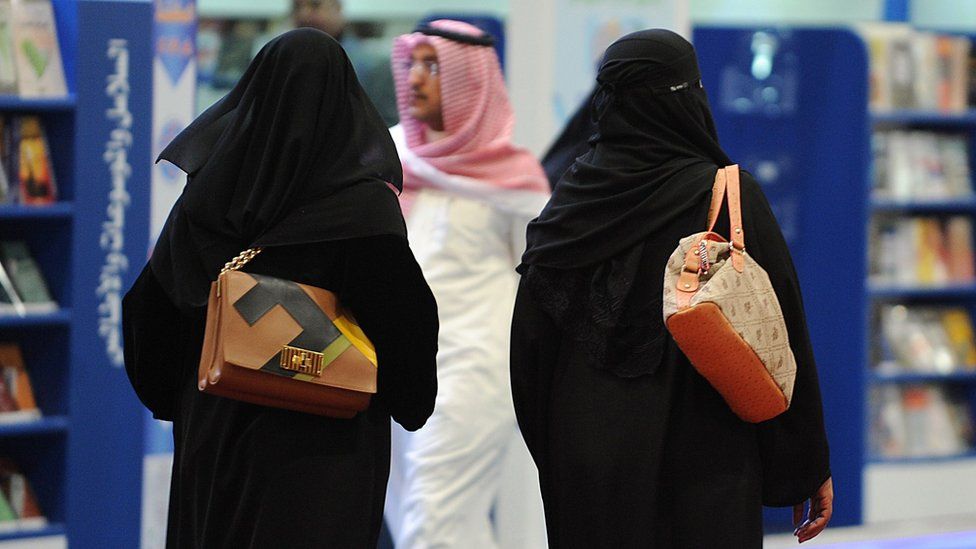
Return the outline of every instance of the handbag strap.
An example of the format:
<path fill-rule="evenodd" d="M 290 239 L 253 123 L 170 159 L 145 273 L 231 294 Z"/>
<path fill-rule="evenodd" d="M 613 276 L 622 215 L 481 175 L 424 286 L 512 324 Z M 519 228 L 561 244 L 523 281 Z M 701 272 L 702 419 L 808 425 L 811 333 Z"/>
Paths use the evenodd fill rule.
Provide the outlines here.
<path fill-rule="evenodd" d="M 727 198 L 729 208 L 731 252 L 733 266 L 738 272 L 742 272 L 744 265 L 742 254 L 745 250 L 745 236 L 742 222 L 740 176 L 738 165 L 732 165 L 718 170 L 713 188 L 709 217 L 708 232 L 712 232 L 717 222 L 723 200 Z"/>
<path fill-rule="evenodd" d="M 231 271 L 236 271 L 242 268 L 264 250 L 260 247 L 246 249 L 232 260 L 225 264 L 220 273 L 221 274 Z"/>

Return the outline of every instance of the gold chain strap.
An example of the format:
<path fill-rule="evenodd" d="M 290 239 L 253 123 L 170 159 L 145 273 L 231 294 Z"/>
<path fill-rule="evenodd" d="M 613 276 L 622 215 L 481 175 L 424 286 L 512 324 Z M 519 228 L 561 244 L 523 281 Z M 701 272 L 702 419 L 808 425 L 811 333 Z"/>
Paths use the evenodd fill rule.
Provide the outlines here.
<path fill-rule="evenodd" d="M 257 247 L 255 248 L 250 248 L 242 252 L 235 258 L 225 264 L 220 274 L 223 274 L 230 271 L 236 271 L 242 268 L 262 251 L 264 248 Z"/>

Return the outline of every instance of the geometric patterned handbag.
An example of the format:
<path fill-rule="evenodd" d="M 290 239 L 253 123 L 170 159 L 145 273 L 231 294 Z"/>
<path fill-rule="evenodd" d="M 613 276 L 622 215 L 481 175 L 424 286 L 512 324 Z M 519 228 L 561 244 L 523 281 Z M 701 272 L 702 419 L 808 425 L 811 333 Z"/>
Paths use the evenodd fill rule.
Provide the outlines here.
<path fill-rule="evenodd" d="M 240 268 L 262 251 L 259 247 L 244 252 L 225 266 L 211 288 L 208 306 L 205 338 L 198 373 L 198 387 L 203 392 L 256 404 L 339 418 L 349 418 L 366 409 L 377 387 L 377 365 L 375 348 L 349 313 L 342 308 L 335 294 L 326 290 L 277 278 L 240 272 Z"/>
<path fill-rule="evenodd" d="M 664 279 L 664 318 L 668 329 L 676 343 L 698 372 L 708 380 L 741 419 L 755 423 L 771 419 L 787 410 L 793 393 L 796 365 L 781 308 L 767 274 L 746 252 L 741 213 L 738 165 L 718 169 L 713 190 L 707 231 L 683 238 L 669 260 Z M 726 195 L 730 213 L 731 242 L 712 231 Z"/>

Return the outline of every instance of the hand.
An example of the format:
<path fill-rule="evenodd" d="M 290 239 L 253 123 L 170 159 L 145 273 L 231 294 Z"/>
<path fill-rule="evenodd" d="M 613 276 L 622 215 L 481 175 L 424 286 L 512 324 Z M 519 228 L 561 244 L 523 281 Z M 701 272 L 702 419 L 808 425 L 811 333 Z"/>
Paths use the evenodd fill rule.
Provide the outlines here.
<path fill-rule="evenodd" d="M 826 527 L 832 515 L 834 495 L 833 491 L 832 478 L 828 478 L 809 500 L 809 509 L 806 520 L 803 520 L 804 503 L 796 504 L 793 509 L 793 523 L 795 527 L 794 535 L 798 538 L 799 544 L 812 539 L 821 533 Z"/>

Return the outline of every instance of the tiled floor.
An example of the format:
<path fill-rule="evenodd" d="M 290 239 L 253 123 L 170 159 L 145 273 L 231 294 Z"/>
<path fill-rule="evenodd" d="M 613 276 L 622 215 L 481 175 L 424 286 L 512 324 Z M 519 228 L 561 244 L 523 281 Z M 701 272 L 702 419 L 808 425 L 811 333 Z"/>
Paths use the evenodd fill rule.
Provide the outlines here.
<path fill-rule="evenodd" d="M 804 547 L 831 549 L 976 549 L 976 516 L 968 516 L 942 517 L 916 521 L 841 528 L 829 528 L 817 538 L 802 545 Z M 796 539 L 788 534 L 767 536 L 764 549 L 781 549 L 798 547 Z"/>

